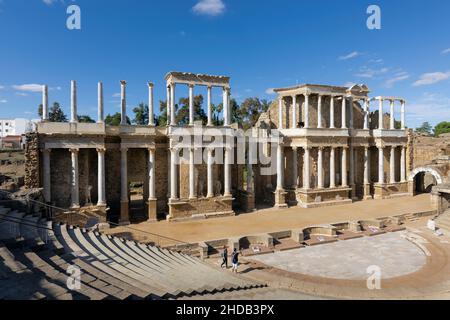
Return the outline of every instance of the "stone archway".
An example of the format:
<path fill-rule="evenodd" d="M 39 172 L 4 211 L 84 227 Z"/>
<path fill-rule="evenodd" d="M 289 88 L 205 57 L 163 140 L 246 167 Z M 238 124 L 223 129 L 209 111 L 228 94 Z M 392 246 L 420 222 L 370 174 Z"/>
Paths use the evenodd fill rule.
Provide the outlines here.
<path fill-rule="evenodd" d="M 427 167 L 418 167 L 411 172 L 409 176 L 408 180 L 413 187 L 413 194 L 426 192 L 425 193 L 432 191 L 426 185 L 428 184 L 433 185 L 442 184 L 443 180 L 442 176 L 440 172 L 433 168 Z M 425 178 L 427 175 L 429 180 L 434 178 L 434 182 L 430 184 L 425 182 Z"/>

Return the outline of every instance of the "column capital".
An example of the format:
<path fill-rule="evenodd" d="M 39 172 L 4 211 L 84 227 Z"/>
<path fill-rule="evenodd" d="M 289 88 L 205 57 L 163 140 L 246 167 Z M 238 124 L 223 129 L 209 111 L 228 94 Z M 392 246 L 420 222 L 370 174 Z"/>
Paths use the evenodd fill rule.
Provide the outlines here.
<path fill-rule="evenodd" d="M 128 152 L 128 149 L 130 148 L 126 147 L 120 147 L 121 152 Z"/>
<path fill-rule="evenodd" d="M 149 88 L 153 88 L 154 87 L 154 83 L 152 82 L 148 82 L 147 84 Z"/>
<path fill-rule="evenodd" d="M 303 147 L 303 149 L 310 151 L 313 147 L 311 146 L 307 146 Z"/>
<path fill-rule="evenodd" d="M 42 151 L 40 152 L 47 153 L 51 153 L 52 149 L 50 148 L 44 148 L 40 150 Z"/>
<path fill-rule="evenodd" d="M 209 90 L 213 89 L 212 88 L 212 85 L 208 85 L 207 88 Z"/>
<path fill-rule="evenodd" d="M 71 148 L 68 150 L 72 153 L 78 153 L 79 152 L 79 148 Z"/>
<path fill-rule="evenodd" d="M 298 147 L 296 146 L 292 146 L 292 149 L 295 151 L 299 150 L 298 149 Z"/>
<path fill-rule="evenodd" d="M 194 88 L 195 85 L 193 84 L 188 84 L 189 89 L 190 88 Z"/>
<path fill-rule="evenodd" d="M 155 152 L 156 151 L 156 147 L 151 147 L 147 148 L 149 152 Z"/>
<path fill-rule="evenodd" d="M 104 147 L 100 147 L 96 148 L 96 151 L 99 153 L 105 153 L 106 152 L 106 148 Z"/>
<path fill-rule="evenodd" d="M 342 149 L 347 150 L 351 148 L 348 146 L 342 146 Z"/>
<path fill-rule="evenodd" d="M 122 85 L 126 85 L 128 83 L 124 80 L 120 80 L 120 84 Z"/>
<path fill-rule="evenodd" d="M 318 146 L 318 148 L 317 146 L 318 150 L 322 151 L 326 148 L 323 146 Z"/>

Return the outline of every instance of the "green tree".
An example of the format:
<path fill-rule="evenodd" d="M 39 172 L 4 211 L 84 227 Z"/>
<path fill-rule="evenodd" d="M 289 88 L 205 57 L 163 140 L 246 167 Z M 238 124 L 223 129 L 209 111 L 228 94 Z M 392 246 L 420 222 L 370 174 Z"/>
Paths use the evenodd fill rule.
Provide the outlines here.
<path fill-rule="evenodd" d="M 133 123 L 139 125 L 147 125 L 149 120 L 149 110 L 148 105 L 144 104 L 145 103 L 140 103 L 139 106 L 135 107 L 133 110 L 135 116 L 133 120 Z"/>
<path fill-rule="evenodd" d="M 445 122 L 441 122 L 435 126 L 434 131 L 435 136 L 438 136 L 445 133 L 450 133 L 450 122 L 449 122 L 443 121 Z"/>
<path fill-rule="evenodd" d="M 426 134 L 431 134 L 432 128 L 432 127 L 429 122 L 424 122 L 420 127 L 416 128 L 416 132 Z"/>
<path fill-rule="evenodd" d="M 167 116 L 167 101 L 164 101 L 160 100 L 159 103 L 159 107 L 160 113 L 157 119 L 158 120 L 157 122 L 159 126 L 163 126 L 167 125 L 168 121 Z"/>
<path fill-rule="evenodd" d="M 251 98 L 247 98 L 241 103 L 240 110 L 240 118 L 243 128 L 247 129 L 251 127 L 255 124 L 259 117 L 261 113 L 266 112 L 270 106 L 271 102 L 264 99 L 262 100 L 256 97 Z"/>
<path fill-rule="evenodd" d="M 52 106 L 49 110 L 49 121 L 52 122 L 66 122 L 68 121 L 67 117 L 64 113 L 59 103 L 58 102 L 54 102 Z M 42 118 L 43 112 L 43 107 L 41 103 L 38 108 L 38 113 L 41 118 Z"/>
<path fill-rule="evenodd" d="M 78 116 L 78 121 L 81 123 L 95 123 L 95 119 L 94 121 L 89 115 L 78 115 L 77 118 Z"/>
<path fill-rule="evenodd" d="M 121 114 L 118 112 L 116 112 L 116 113 L 112 115 L 108 114 L 105 119 L 105 123 L 108 125 L 115 126 L 119 126 L 121 122 Z M 126 121 L 127 119 L 127 124 L 131 125 L 131 122 L 128 116 L 127 115 Z"/>

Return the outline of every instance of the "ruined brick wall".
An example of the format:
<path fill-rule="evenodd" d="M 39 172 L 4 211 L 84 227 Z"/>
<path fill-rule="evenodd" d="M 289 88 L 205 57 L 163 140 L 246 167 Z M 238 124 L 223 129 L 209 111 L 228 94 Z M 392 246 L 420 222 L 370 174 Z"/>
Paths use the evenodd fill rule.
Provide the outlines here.
<path fill-rule="evenodd" d="M 431 137 L 425 136 L 415 135 L 410 139 L 412 139 L 413 149 L 413 162 L 412 167 L 413 169 L 418 167 L 425 166 L 431 164 L 433 160 L 437 159 L 441 155 L 450 155 L 450 138 L 442 137 Z"/>
<path fill-rule="evenodd" d="M 39 137 L 37 133 L 34 132 L 26 134 L 25 159 L 25 179 L 24 184 L 26 189 L 38 188 L 41 186 L 40 181 L 40 160 L 39 141 Z"/>
<path fill-rule="evenodd" d="M 52 149 L 50 156 L 51 188 L 51 197 L 52 201 L 55 205 L 59 207 L 66 208 L 70 207 L 71 203 L 71 155 L 68 149 Z"/>

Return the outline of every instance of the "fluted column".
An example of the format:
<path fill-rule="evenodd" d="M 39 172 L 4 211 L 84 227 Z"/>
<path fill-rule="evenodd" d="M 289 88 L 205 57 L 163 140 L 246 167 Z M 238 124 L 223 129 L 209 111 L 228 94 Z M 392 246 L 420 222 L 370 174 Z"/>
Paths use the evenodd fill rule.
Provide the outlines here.
<path fill-rule="evenodd" d="M 303 165 L 304 169 L 303 176 L 303 188 L 306 190 L 310 189 L 310 147 L 305 147 L 304 152 L 304 158 Z"/>
<path fill-rule="evenodd" d="M 284 190 L 284 149 L 283 151 L 284 146 L 280 143 L 279 142 L 277 149 L 277 190 Z"/>
<path fill-rule="evenodd" d="M 305 118 L 304 125 L 305 123 L 305 128 L 309 128 L 309 93 L 305 93 Z"/>
<path fill-rule="evenodd" d="M 71 83 L 71 118 L 70 122 L 74 123 L 78 122 L 77 107 L 77 92 L 76 81 L 72 80 Z"/>
<path fill-rule="evenodd" d="M 390 129 L 393 130 L 395 129 L 395 112 L 394 108 L 395 102 L 392 98 L 392 100 L 390 100 Z"/>
<path fill-rule="evenodd" d="M 225 154 L 224 155 L 224 196 L 226 197 L 230 197 L 231 195 L 231 148 L 226 147 L 224 150 Z M 249 185 L 247 185 L 247 191 L 252 192 L 253 192 L 253 189 L 249 190 Z M 253 169 L 250 163 L 249 168 L 249 169 Z M 252 179 L 251 181 L 250 185 L 252 185 Z"/>
<path fill-rule="evenodd" d="M 47 85 L 43 85 L 42 88 L 42 120 L 44 121 L 48 121 L 49 119 L 48 100 L 48 87 Z"/>
<path fill-rule="evenodd" d="M 319 189 L 323 189 L 324 188 L 324 184 L 323 165 L 323 147 L 319 147 L 318 150 L 318 174 L 317 172 L 318 180 L 318 187 Z"/>
<path fill-rule="evenodd" d="M 396 182 L 395 167 L 395 151 L 396 147 L 395 146 L 391 146 L 390 155 L 390 183 L 392 184 Z"/>
<path fill-rule="evenodd" d="M 342 150 L 341 168 L 342 174 L 342 187 L 348 187 L 347 172 L 347 151 L 348 147 L 343 147 Z"/>
<path fill-rule="evenodd" d="M 170 113 L 170 125 L 175 126 L 177 125 L 175 115 L 175 93 L 176 85 L 177 84 L 173 83 L 171 85 L 171 92 L 170 90 L 171 95 L 170 102 L 171 102 Z"/>
<path fill-rule="evenodd" d="M 70 149 L 71 155 L 71 207 L 74 208 L 78 208 L 80 207 L 79 198 L 79 178 L 78 161 L 78 157 L 79 149 Z"/>
<path fill-rule="evenodd" d="M 43 149 L 43 176 L 44 198 L 46 203 L 50 203 L 51 201 L 51 172 L 50 157 L 51 149 Z"/>
<path fill-rule="evenodd" d="M 330 96 L 330 128 L 333 129 L 335 128 L 335 114 L 334 99 L 334 95 Z"/>
<path fill-rule="evenodd" d="M 283 129 L 283 97 L 279 97 L 278 114 L 278 129 Z"/>
<path fill-rule="evenodd" d="M 332 147 L 330 149 L 330 188 L 335 188 L 336 186 L 336 179 L 335 160 L 335 149 L 336 148 Z"/>
<path fill-rule="evenodd" d="M 209 86 L 207 88 L 207 124 L 208 126 L 212 126 L 213 125 L 213 121 L 212 116 L 213 118 L 212 107 L 212 88 L 213 87 Z"/>
<path fill-rule="evenodd" d="M 322 95 L 319 94 L 318 97 L 318 107 L 317 128 L 322 128 Z"/>
<path fill-rule="evenodd" d="M 370 183 L 370 174 L 369 153 L 369 147 L 365 147 L 364 150 L 364 184 L 366 185 Z"/>
<path fill-rule="evenodd" d="M 190 84 L 189 87 L 189 125 L 194 125 L 194 111 L 195 113 L 194 106 L 194 85 Z"/>
<path fill-rule="evenodd" d="M 406 104 L 405 100 L 401 100 L 401 129 L 404 130 L 405 130 L 406 126 L 405 121 L 405 104 Z"/>
<path fill-rule="evenodd" d="M 297 107 L 297 96 L 295 95 L 292 96 L 293 101 L 292 106 L 292 128 L 297 128 L 297 115 L 296 111 Z"/>
<path fill-rule="evenodd" d="M 120 80 L 121 88 L 121 125 L 127 125 L 127 121 L 126 104 L 126 81 L 122 80 L 121 82 Z"/>
<path fill-rule="evenodd" d="M 98 197 L 97 206 L 105 206 L 106 204 L 105 180 L 105 155 L 106 149 L 104 148 L 97 148 L 98 162 Z"/>
<path fill-rule="evenodd" d="M 170 170 L 170 191 L 171 189 L 170 196 L 171 200 L 178 200 L 178 177 L 177 170 L 178 172 L 177 161 L 178 163 L 177 154 L 178 150 L 175 148 L 171 148 L 170 151 L 171 155 Z"/>
<path fill-rule="evenodd" d="M 148 101 L 149 111 L 149 115 L 148 124 L 149 126 L 153 126 L 155 125 L 154 118 L 154 94 L 153 96 L 154 84 L 151 82 L 149 82 L 148 84 L 149 94 L 149 98 L 148 96 L 149 102 Z"/>
<path fill-rule="evenodd" d="M 378 122 L 379 122 L 378 127 L 381 131 L 383 128 L 383 104 L 384 100 L 381 98 L 379 98 L 379 118 Z"/>
<path fill-rule="evenodd" d="M 406 148 L 407 147 L 403 146 L 401 148 L 401 162 L 400 166 L 401 174 L 401 182 L 406 182 Z"/>
<path fill-rule="evenodd" d="M 167 92 L 166 105 L 166 111 L 167 125 L 170 125 L 170 109 L 171 103 L 170 99 L 171 93 L 171 88 L 169 83 L 166 88 L 167 89 L 166 94 Z"/>
<path fill-rule="evenodd" d="M 379 154 L 378 167 L 378 182 L 379 184 L 383 184 L 385 183 L 384 178 L 384 151 L 383 147 L 378 147 Z"/>
<path fill-rule="evenodd" d="M 103 86 L 102 82 L 98 82 L 98 116 L 97 123 L 104 123 L 104 109 L 103 92 Z"/>
<path fill-rule="evenodd" d="M 190 199 L 194 199 L 197 197 L 195 187 L 195 153 L 194 155 L 195 149 L 190 147 L 189 152 L 189 197 Z"/>
<path fill-rule="evenodd" d="M 292 171 L 293 179 L 293 183 L 292 187 L 295 189 L 297 188 L 298 184 L 298 150 L 296 146 L 292 147 L 292 166 L 293 170 Z"/>
<path fill-rule="evenodd" d="M 228 101 L 228 89 L 224 87 L 223 90 L 223 110 L 224 122 L 224 126 L 229 126 L 230 124 L 230 119 Z"/>
<path fill-rule="evenodd" d="M 347 128 L 346 121 L 346 97 L 344 96 L 342 97 L 342 101 L 341 120 L 341 128 L 345 129 Z"/>
<path fill-rule="evenodd" d="M 364 125 L 363 129 L 366 130 L 370 129 L 369 128 L 369 110 L 370 102 L 368 98 L 364 99 Z"/>
<path fill-rule="evenodd" d="M 212 155 L 213 151 L 213 148 L 208 148 L 207 151 L 207 197 L 210 198 L 214 197 L 214 193 L 213 176 L 213 159 Z"/>
<path fill-rule="evenodd" d="M 155 200 L 156 198 L 156 169 L 155 152 L 157 151 L 153 148 L 149 148 L 148 150 L 149 154 L 149 160 L 148 164 L 149 172 L 148 171 L 149 177 L 149 200 Z"/>

